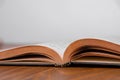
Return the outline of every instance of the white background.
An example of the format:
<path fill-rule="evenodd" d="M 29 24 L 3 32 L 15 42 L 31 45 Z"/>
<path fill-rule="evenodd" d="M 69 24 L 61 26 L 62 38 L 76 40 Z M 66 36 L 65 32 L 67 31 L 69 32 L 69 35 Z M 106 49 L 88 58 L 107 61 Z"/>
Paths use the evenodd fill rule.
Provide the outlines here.
<path fill-rule="evenodd" d="M 105 38 L 109 40 L 116 40 L 120 41 L 120 0 L 0 0 L 0 38 L 4 40 L 5 42 L 20 43 L 34 43 L 50 41 L 57 40 L 71 39 L 75 39 L 89 37 L 101 38 Z"/>

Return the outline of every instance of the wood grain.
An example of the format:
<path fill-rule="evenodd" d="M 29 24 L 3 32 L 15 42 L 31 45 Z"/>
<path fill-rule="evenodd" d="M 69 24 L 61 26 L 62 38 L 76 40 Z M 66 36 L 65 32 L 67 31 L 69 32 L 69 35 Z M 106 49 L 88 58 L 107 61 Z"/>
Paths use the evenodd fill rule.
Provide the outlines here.
<path fill-rule="evenodd" d="M 51 69 L 38 74 L 37 75 L 34 79 L 35 80 L 120 80 L 120 75 L 119 77 L 120 73 L 120 69 L 118 68 L 53 68 Z"/>
<path fill-rule="evenodd" d="M 34 76 L 39 73 L 48 69 L 50 68 L 46 67 L 36 67 L 22 66 L 0 66 L 0 80 L 33 80 Z"/>
<path fill-rule="evenodd" d="M 99 68 L 93 67 L 95 68 L 83 67 L 71 67 L 67 68 L 69 67 L 64 68 L 56 67 L 48 67 L 32 66 L 0 66 L 0 80 L 120 80 L 120 68 Z"/>

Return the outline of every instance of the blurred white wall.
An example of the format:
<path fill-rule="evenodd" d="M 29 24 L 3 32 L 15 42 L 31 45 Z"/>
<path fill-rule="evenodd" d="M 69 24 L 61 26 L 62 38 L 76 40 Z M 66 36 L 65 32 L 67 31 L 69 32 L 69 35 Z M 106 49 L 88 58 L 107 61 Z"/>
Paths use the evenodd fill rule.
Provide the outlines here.
<path fill-rule="evenodd" d="M 4 40 L 6 42 L 13 42 L 15 43 L 20 42 L 33 43 L 40 42 L 44 42 L 54 40 L 73 39 L 81 38 L 86 37 L 106 38 L 115 39 L 119 39 L 120 42 L 120 0 L 0 0 L 0 38 Z"/>

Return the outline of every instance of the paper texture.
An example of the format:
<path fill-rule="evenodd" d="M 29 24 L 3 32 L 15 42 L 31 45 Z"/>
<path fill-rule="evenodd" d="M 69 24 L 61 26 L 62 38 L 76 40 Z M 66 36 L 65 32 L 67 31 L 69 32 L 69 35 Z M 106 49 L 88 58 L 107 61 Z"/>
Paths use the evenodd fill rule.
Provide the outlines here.
<path fill-rule="evenodd" d="M 8 50 L 17 48 L 27 46 L 42 46 L 50 48 L 57 52 L 60 56 L 62 59 L 64 55 L 64 53 L 67 47 L 71 44 L 72 40 L 70 41 L 55 41 L 47 42 L 36 44 L 28 44 L 20 45 L 16 45 L 10 46 L 12 45 L 8 46 L 3 46 L 0 50 L 0 52 Z"/>
<path fill-rule="evenodd" d="M 8 50 L 21 47 L 28 46 L 43 46 L 48 47 L 52 49 L 57 52 L 60 56 L 62 59 L 64 55 L 64 53 L 66 49 L 72 42 L 77 41 L 75 40 L 65 40 L 63 41 L 55 41 L 47 42 L 36 44 L 30 44 L 18 45 L 10 46 L 12 45 L 5 47 L 7 46 L 3 46 L 3 48 L 0 48 L 0 52 L 7 50 Z M 118 44 L 120 44 L 120 41 L 118 40 L 111 40 L 113 39 L 109 40 L 104 38 L 103 40 L 105 40 Z"/>
<path fill-rule="evenodd" d="M 55 42 L 50 42 L 46 43 L 36 44 L 37 45 L 44 46 L 48 47 L 52 49 L 58 53 L 63 60 L 64 53 L 66 49 L 71 43 L 73 41 L 60 41 L 62 42 L 58 41 L 53 41 Z"/>

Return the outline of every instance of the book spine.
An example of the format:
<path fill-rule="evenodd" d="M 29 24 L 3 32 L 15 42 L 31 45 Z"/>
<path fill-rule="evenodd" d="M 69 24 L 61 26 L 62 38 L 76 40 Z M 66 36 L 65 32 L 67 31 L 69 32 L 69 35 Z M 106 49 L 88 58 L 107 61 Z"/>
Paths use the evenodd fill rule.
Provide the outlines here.
<path fill-rule="evenodd" d="M 69 63 L 61 64 L 55 64 L 55 67 L 65 67 L 70 66 L 71 62 L 67 62 Z"/>

